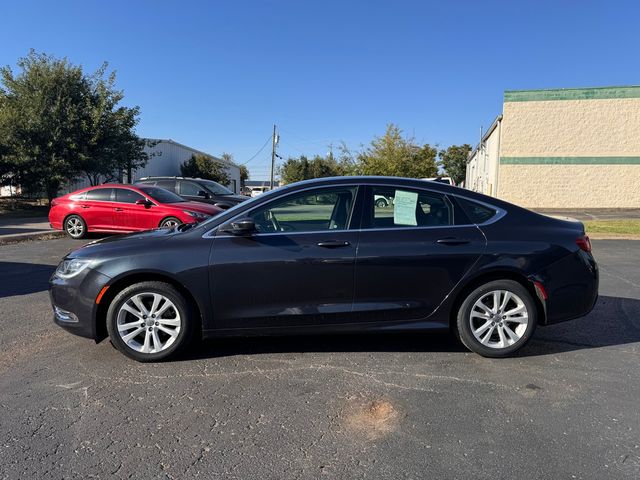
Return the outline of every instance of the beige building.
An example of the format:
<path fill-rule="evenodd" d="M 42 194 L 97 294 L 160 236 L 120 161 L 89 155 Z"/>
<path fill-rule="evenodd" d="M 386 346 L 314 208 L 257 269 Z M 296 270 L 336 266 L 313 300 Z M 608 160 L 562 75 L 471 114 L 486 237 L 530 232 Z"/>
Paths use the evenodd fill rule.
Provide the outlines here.
<path fill-rule="evenodd" d="M 481 142 L 471 153 L 468 160 L 465 184 L 467 188 L 529 208 L 640 208 L 640 86 L 572 89 L 505 91 L 503 113 L 499 115 L 483 136 Z"/>

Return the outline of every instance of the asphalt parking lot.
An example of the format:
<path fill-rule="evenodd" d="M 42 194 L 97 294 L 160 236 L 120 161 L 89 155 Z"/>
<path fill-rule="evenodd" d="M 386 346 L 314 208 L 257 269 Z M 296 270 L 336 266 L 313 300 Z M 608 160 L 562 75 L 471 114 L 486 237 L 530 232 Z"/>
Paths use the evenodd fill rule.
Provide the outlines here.
<path fill-rule="evenodd" d="M 294 478 L 583 478 L 640 479 L 640 241 L 594 241 L 594 251 L 601 268 L 601 296 L 594 311 L 583 319 L 538 330 L 532 342 L 515 359 L 489 360 L 467 352 L 447 335 L 392 335 L 233 339 L 209 341 L 183 360 L 165 364 L 137 364 L 115 351 L 107 341 L 98 344 L 66 333 L 52 323 L 46 282 L 62 255 L 80 243 L 63 239 L 0 246 L 0 478 L 180 478 L 273 479 Z"/>

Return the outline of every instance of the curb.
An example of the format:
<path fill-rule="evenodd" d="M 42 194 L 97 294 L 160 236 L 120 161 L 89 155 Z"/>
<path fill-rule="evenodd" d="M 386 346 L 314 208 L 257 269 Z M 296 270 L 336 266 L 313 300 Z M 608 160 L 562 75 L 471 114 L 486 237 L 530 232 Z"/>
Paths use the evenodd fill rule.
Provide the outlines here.
<path fill-rule="evenodd" d="M 43 240 L 47 240 L 59 238 L 63 238 L 65 236 L 65 232 L 60 231 L 51 230 L 49 231 L 32 232 L 28 233 L 11 235 L 0 236 L 0 245 L 5 245 L 24 242 L 31 241 Z"/>

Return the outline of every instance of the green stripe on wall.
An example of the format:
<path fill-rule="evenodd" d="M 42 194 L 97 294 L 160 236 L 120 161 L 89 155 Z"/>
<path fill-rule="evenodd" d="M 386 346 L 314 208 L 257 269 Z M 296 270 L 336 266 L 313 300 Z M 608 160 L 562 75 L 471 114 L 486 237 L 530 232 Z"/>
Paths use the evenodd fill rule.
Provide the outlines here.
<path fill-rule="evenodd" d="M 531 90 L 507 90 L 504 94 L 504 102 L 510 102 L 539 101 L 560 100 L 580 100 L 603 99 L 611 99 L 640 98 L 640 86 L 621 86 L 617 87 L 605 87 L 587 88 L 565 89 Z"/>
<path fill-rule="evenodd" d="M 601 157 L 500 157 L 500 164 L 526 165 L 539 164 L 556 164 L 579 165 L 640 165 L 640 157 L 634 156 L 624 156 L 606 157 Z"/>

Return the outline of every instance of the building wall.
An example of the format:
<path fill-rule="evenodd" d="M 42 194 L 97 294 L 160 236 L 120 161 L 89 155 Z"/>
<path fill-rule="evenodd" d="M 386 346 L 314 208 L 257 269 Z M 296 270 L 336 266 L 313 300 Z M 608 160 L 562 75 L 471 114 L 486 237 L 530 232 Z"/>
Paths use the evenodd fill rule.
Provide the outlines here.
<path fill-rule="evenodd" d="M 467 167 L 465 182 L 465 188 L 473 190 L 488 195 L 495 196 L 497 186 L 498 174 L 498 164 L 500 148 L 501 123 L 500 116 L 492 125 L 487 135 L 484 136 L 482 142 L 472 153 L 469 161 Z"/>
<path fill-rule="evenodd" d="M 499 153 L 497 197 L 530 208 L 640 208 L 640 87 L 608 87 L 603 88 L 517 91 L 505 91 Z"/>
<path fill-rule="evenodd" d="M 145 147 L 145 151 L 152 156 L 147 164 L 144 168 L 136 170 L 133 176 L 134 181 L 140 178 L 150 176 L 181 176 L 180 165 L 191 157 L 192 154 L 202 154 L 212 156 L 203 152 L 199 151 L 172 141 L 162 140 L 153 147 Z M 239 193 L 240 187 L 240 170 L 238 166 L 224 163 L 225 169 L 230 180 L 228 187 L 232 189 L 235 193 Z M 221 162 L 223 160 L 212 157 Z"/>
<path fill-rule="evenodd" d="M 180 165 L 186 160 L 190 158 L 192 154 L 198 154 L 207 155 L 221 162 L 223 161 L 206 153 L 178 143 L 171 140 L 159 140 L 155 146 L 151 147 L 145 147 L 145 151 L 152 156 L 145 167 L 137 170 L 132 173 L 132 180 L 134 182 L 143 177 L 152 176 L 180 176 Z M 238 166 L 225 163 L 226 170 L 230 180 L 228 187 L 232 189 L 235 193 L 240 193 L 240 170 Z M 61 191 L 65 193 L 71 192 L 90 185 L 88 180 L 80 179 L 79 181 L 69 185 Z M 128 180 L 124 174 L 123 181 L 128 183 Z"/>

